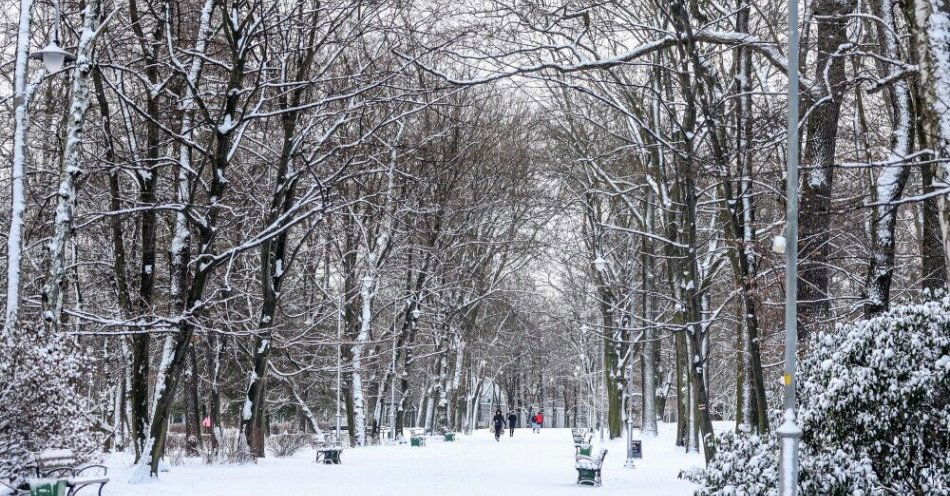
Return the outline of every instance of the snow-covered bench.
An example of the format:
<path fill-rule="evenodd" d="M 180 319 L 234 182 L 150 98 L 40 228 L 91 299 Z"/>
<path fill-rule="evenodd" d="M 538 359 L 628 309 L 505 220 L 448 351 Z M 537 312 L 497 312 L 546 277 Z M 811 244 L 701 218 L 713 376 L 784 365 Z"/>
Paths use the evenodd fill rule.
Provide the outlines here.
<path fill-rule="evenodd" d="M 422 447 L 426 445 L 426 438 L 424 435 L 424 431 L 414 429 L 410 431 L 410 446 L 415 447 Z"/>
<path fill-rule="evenodd" d="M 26 468 L 35 474 L 36 479 L 47 479 L 64 480 L 68 489 L 67 496 L 73 496 L 81 490 L 90 487 L 94 488 L 98 486 L 98 492 L 100 496 L 105 485 L 110 480 L 107 476 L 108 470 L 107 466 L 95 464 L 80 466 L 79 460 L 71 450 L 65 449 L 49 450 L 34 454 L 33 463 Z"/>
<path fill-rule="evenodd" d="M 604 459 L 607 453 L 607 449 L 601 449 L 598 455 L 594 457 L 579 455 L 576 458 L 576 469 L 578 473 L 578 477 L 577 484 L 582 485 L 588 485 L 597 486 L 601 485 L 601 472 Z"/>
<path fill-rule="evenodd" d="M 575 446 L 586 445 L 590 444 L 592 437 L 592 433 L 587 432 L 582 430 L 572 430 L 573 439 Z"/>
<path fill-rule="evenodd" d="M 341 464 L 340 456 L 343 450 L 343 446 L 323 446 L 316 449 L 316 463 L 321 461 L 325 464 Z"/>

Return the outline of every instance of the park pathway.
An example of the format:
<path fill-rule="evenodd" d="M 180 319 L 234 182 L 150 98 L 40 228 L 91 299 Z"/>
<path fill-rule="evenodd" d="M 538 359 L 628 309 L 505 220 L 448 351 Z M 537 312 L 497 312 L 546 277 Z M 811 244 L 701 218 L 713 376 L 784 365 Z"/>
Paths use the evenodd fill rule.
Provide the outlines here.
<path fill-rule="evenodd" d="M 594 491 L 598 494 L 619 494 L 643 496 L 687 496 L 692 494 L 692 485 L 676 478 L 681 469 L 702 464 L 699 454 L 686 454 L 672 445 L 672 425 L 662 425 L 660 438 L 643 440 L 644 457 L 634 469 L 623 468 L 625 455 L 622 440 L 606 443 L 609 450 L 604 467 L 603 486 L 599 488 L 579 487 L 575 485 L 574 452 L 569 429 L 544 429 L 536 435 L 528 429 L 517 429 L 514 438 L 505 437 L 497 443 L 489 431 L 482 430 L 470 436 L 458 435 L 456 443 L 445 443 L 439 438 L 430 438 L 426 447 L 376 446 L 343 451 L 342 465 L 315 464 L 309 449 L 289 458 L 264 458 L 257 465 L 208 466 L 192 460 L 163 474 L 158 481 L 128 485 L 129 461 L 117 458 L 110 460 L 112 481 L 106 488 L 105 496 L 308 496 L 431 496 L 479 495 L 544 496 L 576 495 Z"/>

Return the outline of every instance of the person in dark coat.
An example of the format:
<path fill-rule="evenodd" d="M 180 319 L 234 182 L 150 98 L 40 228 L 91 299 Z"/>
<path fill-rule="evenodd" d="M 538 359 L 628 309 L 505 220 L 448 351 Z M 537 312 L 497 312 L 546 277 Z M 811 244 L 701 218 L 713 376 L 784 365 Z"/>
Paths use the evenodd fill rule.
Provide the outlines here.
<path fill-rule="evenodd" d="M 500 409 L 497 409 L 493 419 L 495 434 L 496 441 L 499 441 L 504 427 L 505 419 Z"/>
<path fill-rule="evenodd" d="M 513 410 L 508 416 L 508 425 L 510 433 L 510 437 L 513 437 L 514 431 L 517 423 L 518 417 Z"/>

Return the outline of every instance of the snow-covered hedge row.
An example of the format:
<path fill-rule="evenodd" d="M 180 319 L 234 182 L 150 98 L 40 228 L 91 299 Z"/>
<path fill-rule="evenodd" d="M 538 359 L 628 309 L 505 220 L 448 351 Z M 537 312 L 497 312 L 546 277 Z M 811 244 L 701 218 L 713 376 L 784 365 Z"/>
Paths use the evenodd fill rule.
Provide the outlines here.
<path fill-rule="evenodd" d="M 53 448 L 70 448 L 80 454 L 89 454 L 97 448 L 91 429 L 89 403 L 78 390 L 89 378 L 84 376 L 75 348 L 61 335 L 51 336 L 38 327 L 18 330 L 15 340 L 0 338 L 0 481 L 14 481 L 21 476 L 23 466 L 30 462 L 30 452 Z"/>
<path fill-rule="evenodd" d="M 802 495 L 950 495 L 950 317 L 950 297 L 935 301 L 897 307 L 879 317 L 836 327 L 832 332 L 820 333 L 813 338 L 799 368 L 800 423 L 803 430 L 800 486 Z M 697 495 L 727 495 L 744 496 L 777 495 L 778 441 L 771 435 L 760 437 L 745 433 L 728 433 L 718 436 L 717 456 L 704 470 L 684 475 L 702 486 Z"/>

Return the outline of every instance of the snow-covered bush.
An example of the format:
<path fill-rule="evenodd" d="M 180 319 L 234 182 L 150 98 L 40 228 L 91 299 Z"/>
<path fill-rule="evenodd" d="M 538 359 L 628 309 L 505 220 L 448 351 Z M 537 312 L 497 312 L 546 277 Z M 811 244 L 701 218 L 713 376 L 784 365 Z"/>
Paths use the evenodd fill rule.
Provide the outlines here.
<path fill-rule="evenodd" d="M 273 456 L 280 458 L 292 456 L 305 447 L 313 444 L 313 437 L 308 434 L 298 434 L 285 433 L 269 436 L 266 440 L 266 446 Z"/>
<path fill-rule="evenodd" d="M 188 449 L 187 440 L 183 433 L 169 432 L 166 436 L 164 452 L 165 458 L 171 466 L 178 466 L 184 464 Z"/>
<path fill-rule="evenodd" d="M 219 444 L 216 450 L 209 445 L 205 445 L 204 449 L 198 451 L 205 463 L 235 464 L 256 463 L 257 459 L 251 454 L 246 441 L 239 429 L 224 429 L 217 434 Z"/>
<path fill-rule="evenodd" d="M 717 455 L 705 468 L 682 473 L 681 477 L 700 484 L 695 496 L 778 496 L 778 459 L 779 445 L 775 436 L 771 434 L 762 436 L 745 432 L 726 432 L 717 436 Z M 832 453 L 817 452 L 808 445 L 802 445 L 800 456 L 800 495 L 809 496 L 884 496 L 868 458 L 852 459 L 844 452 L 839 450 Z"/>
<path fill-rule="evenodd" d="M 831 332 L 820 333 L 811 340 L 808 354 L 801 363 L 799 392 L 802 405 L 800 420 L 804 433 L 803 442 L 827 451 L 840 450 L 853 459 L 868 457 L 882 485 L 899 494 L 950 494 L 950 346 L 950 297 L 938 300 L 919 304 L 899 306 L 878 317 L 838 327 Z"/>
<path fill-rule="evenodd" d="M 696 492 L 696 496 L 726 495 L 741 496 L 752 496 L 777 494 L 777 470 L 774 440 L 743 432 L 725 432 L 716 437 L 717 455 L 705 468 L 683 473 L 682 477 L 701 484 L 701 488 Z"/>
<path fill-rule="evenodd" d="M 30 453 L 52 448 L 69 448 L 81 456 L 87 456 L 95 450 L 96 442 L 93 436 L 89 403 L 81 391 L 82 385 L 88 383 L 83 371 L 80 353 L 67 337 L 49 334 L 41 326 L 31 327 L 20 327 L 11 339 L 0 338 L 0 480 L 14 482 L 22 476 L 23 467 L 31 461 Z"/>
<path fill-rule="evenodd" d="M 802 495 L 862 496 L 884 494 L 921 495 L 950 495 L 950 364 L 950 297 L 936 301 L 898 307 L 878 317 L 836 327 L 833 331 L 819 333 L 812 339 L 799 367 L 799 422 L 802 428 L 800 490 Z M 701 485 L 696 495 L 767 496 L 777 495 L 778 442 L 774 436 L 757 436 L 746 433 L 724 433 L 717 437 L 717 454 L 705 469 L 682 475 Z"/>

